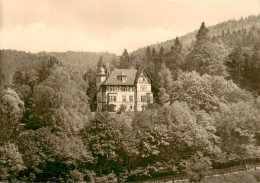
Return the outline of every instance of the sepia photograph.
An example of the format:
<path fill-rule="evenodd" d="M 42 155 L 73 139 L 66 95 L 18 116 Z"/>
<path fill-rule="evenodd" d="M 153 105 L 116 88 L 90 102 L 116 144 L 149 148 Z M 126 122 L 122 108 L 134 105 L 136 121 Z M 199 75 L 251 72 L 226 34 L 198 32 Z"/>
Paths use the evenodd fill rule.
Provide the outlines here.
<path fill-rule="evenodd" d="M 0 182 L 28 183 L 51 183 L 55 182 L 80 183 L 260 183 L 260 0 L 0 0 Z"/>

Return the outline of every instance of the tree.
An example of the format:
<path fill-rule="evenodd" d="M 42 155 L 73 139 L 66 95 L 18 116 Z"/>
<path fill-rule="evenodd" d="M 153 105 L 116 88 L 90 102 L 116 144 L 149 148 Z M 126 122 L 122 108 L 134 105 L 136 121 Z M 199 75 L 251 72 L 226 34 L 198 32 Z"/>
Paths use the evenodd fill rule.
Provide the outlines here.
<path fill-rule="evenodd" d="M 96 77 L 96 72 L 94 70 L 90 69 L 87 69 L 89 70 L 85 73 L 84 78 L 87 83 L 88 83 L 88 87 L 86 93 L 88 97 L 88 103 L 89 101 L 91 111 L 96 111 L 97 107 L 97 94 Z"/>
<path fill-rule="evenodd" d="M 160 89 L 159 87 L 159 98 L 160 104 L 162 104 L 163 105 L 168 103 L 170 99 L 170 95 L 169 94 L 166 90 L 166 89 L 161 87 Z"/>
<path fill-rule="evenodd" d="M 125 49 L 119 59 L 119 68 L 122 69 L 130 69 L 131 66 L 133 66 L 132 60 L 134 59 L 129 55 L 127 50 Z"/>
<path fill-rule="evenodd" d="M 158 109 L 152 109 L 144 111 L 143 111 L 136 114 L 133 120 L 132 126 L 134 131 L 136 135 L 138 151 L 139 153 L 137 157 L 134 162 L 136 166 L 137 171 L 139 166 L 140 167 L 145 168 L 145 171 L 148 171 L 148 166 L 153 166 L 157 163 L 162 163 L 162 161 L 163 157 L 159 155 L 163 149 L 167 146 L 169 145 L 168 140 L 168 134 L 164 127 L 165 124 L 162 122 L 161 118 L 158 114 Z"/>
<path fill-rule="evenodd" d="M 135 149 L 134 137 L 131 132 L 131 126 L 125 123 L 121 119 L 120 122 L 115 118 L 106 113 L 103 114 L 96 114 L 96 119 L 91 121 L 87 124 L 83 130 L 81 130 L 81 135 L 84 143 L 92 153 L 92 154 L 97 160 L 95 169 L 99 176 L 106 175 L 112 171 L 117 175 L 124 172 L 126 169 L 130 170 L 130 157 L 135 155 Z"/>
<path fill-rule="evenodd" d="M 183 69 L 184 59 L 184 53 L 182 44 L 177 36 L 175 39 L 174 45 L 173 45 L 168 53 L 166 53 L 165 58 L 165 63 L 166 65 L 170 70 L 174 77 L 175 78 L 177 77 L 180 71 L 180 69 Z"/>
<path fill-rule="evenodd" d="M 253 102 L 245 101 L 240 101 L 240 102 L 228 104 L 221 104 L 219 112 L 214 113 L 214 117 L 216 121 L 217 135 L 221 137 L 221 149 L 227 153 L 229 160 L 233 160 L 237 161 L 249 159 L 254 159 L 260 156 L 260 152 L 258 146 L 259 142 L 260 120 L 260 113 L 259 109 L 255 106 Z"/>
<path fill-rule="evenodd" d="M 185 160 L 198 152 L 202 152 L 216 162 L 221 161 L 221 150 L 219 147 L 219 139 L 216 135 L 216 129 L 214 126 L 215 121 L 211 116 L 204 111 L 198 111 L 194 112 L 190 110 L 187 104 L 183 102 L 174 102 L 172 105 L 142 112 L 137 114 L 134 119 L 132 125 L 136 133 L 136 137 L 138 140 L 138 148 L 139 154 L 134 163 L 138 168 L 135 170 L 140 170 L 149 175 L 153 175 L 159 166 L 162 171 L 167 170 L 174 173 L 174 169 L 169 170 L 169 167 L 178 167 L 181 160 Z"/>
<path fill-rule="evenodd" d="M 41 127 L 50 127 L 54 130 L 58 130 L 65 131 L 68 133 L 74 134 L 78 132 L 88 121 L 90 114 L 86 93 L 85 93 L 87 84 L 84 81 L 80 74 L 80 73 L 67 72 L 63 67 L 57 67 L 53 69 L 48 78 L 34 89 L 33 98 L 34 102 L 34 106 L 30 122 L 26 126 L 27 129 L 37 129 Z"/>
<path fill-rule="evenodd" d="M 166 67 L 164 63 L 160 65 L 162 66 L 161 67 L 158 74 L 159 78 L 158 77 L 160 85 L 159 90 L 159 99 L 161 104 L 165 104 L 165 103 L 169 102 L 171 90 L 172 84 L 172 76 L 170 70 Z"/>
<path fill-rule="evenodd" d="M 242 47 L 243 46 L 239 45 L 238 46 L 234 48 L 232 52 L 228 55 L 228 59 L 225 63 L 227 66 L 228 71 L 230 74 L 234 82 L 240 84 L 241 78 L 242 78 L 242 74 L 243 56 L 243 52 Z"/>
<path fill-rule="evenodd" d="M 10 139 L 15 138 L 18 134 L 19 121 L 21 118 L 23 114 L 24 110 L 24 104 L 20 99 L 16 92 L 13 90 L 9 88 L 0 88 L 0 127 L 1 131 L 0 136 L 0 145 L 10 140 Z"/>
<path fill-rule="evenodd" d="M 215 76 L 205 75 L 201 76 L 195 72 L 183 72 L 178 78 L 174 83 L 173 81 L 171 96 L 171 103 L 175 101 L 185 101 L 190 107 L 193 110 L 197 109 L 202 110 L 209 112 L 218 110 L 220 103 L 231 103 L 241 101 L 252 101 L 253 99 L 252 95 L 248 92 L 242 89 L 241 89 L 230 80 L 228 81 L 223 78 L 224 77 L 219 76 Z"/>
<path fill-rule="evenodd" d="M 51 58 L 47 61 L 49 62 L 43 61 L 42 60 L 41 64 L 37 70 L 38 83 L 42 82 L 43 81 L 48 77 L 50 73 L 52 68 L 56 65 L 61 66 L 61 63 L 54 57 L 49 57 Z"/>
<path fill-rule="evenodd" d="M 21 120 L 20 119 L 21 123 L 25 124 L 30 120 L 29 118 L 31 114 L 32 110 L 33 100 L 33 94 L 34 88 L 37 84 L 38 77 L 37 76 L 35 71 L 33 70 L 31 71 L 26 72 L 24 71 L 16 71 L 13 76 L 12 81 L 13 85 L 12 86 L 15 90 L 21 99 L 22 101 L 23 99 L 24 105 L 25 111 L 24 111 L 22 119 Z"/>
<path fill-rule="evenodd" d="M 260 78 L 259 74 L 260 70 L 260 57 L 259 46 L 255 45 L 253 53 L 249 62 L 249 67 L 248 74 L 247 82 L 249 79 L 251 86 L 251 88 L 259 94 L 260 94 Z"/>
<path fill-rule="evenodd" d="M 165 80 L 161 78 L 165 76 L 163 75 L 168 75 L 167 76 L 166 80 L 168 81 L 170 73 L 167 69 L 164 63 L 165 56 L 163 47 L 162 46 L 158 54 L 154 48 L 153 48 L 151 52 L 149 47 L 146 54 L 146 59 L 145 59 L 147 62 L 146 70 L 148 71 L 152 81 L 153 82 L 151 87 L 152 87 L 153 96 L 154 100 L 156 103 L 160 103 L 159 98 L 160 98 L 159 94 L 162 80 Z M 165 72 L 166 70 L 166 74 L 162 73 Z M 162 94 L 162 91 L 161 92 Z"/>
<path fill-rule="evenodd" d="M 22 155 L 20 154 L 16 145 L 12 143 L 7 142 L 2 146 L 0 146 L 0 181 L 5 182 L 13 182 L 18 180 L 18 176 L 20 171 L 22 171 L 25 167 L 23 162 Z"/>
<path fill-rule="evenodd" d="M 174 41 L 174 46 L 170 48 L 172 49 L 170 50 L 175 50 L 179 52 L 181 51 L 182 47 L 182 43 L 180 41 L 179 37 L 176 37 Z"/>
<path fill-rule="evenodd" d="M 227 66 L 227 70 L 232 80 L 242 88 L 258 93 L 259 93 L 259 86 L 260 78 L 258 73 L 259 73 L 260 58 L 259 53 L 259 49 L 257 45 L 255 45 L 252 51 L 248 48 L 244 48 L 242 44 L 240 44 L 235 47 L 227 57 L 225 61 L 225 65 Z"/>
<path fill-rule="evenodd" d="M 171 90 L 172 84 L 172 76 L 170 71 L 163 62 L 161 65 L 161 67 L 158 74 L 159 78 L 158 77 L 160 85 L 160 86 L 164 88 L 169 92 Z"/>
<path fill-rule="evenodd" d="M 207 41 L 208 41 L 209 37 L 209 31 L 207 27 L 205 26 L 205 22 L 202 22 L 201 26 L 196 36 L 196 39 L 200 41 L 200 42 Z"/>
<path fill-rule="evenodd" d="M 190 182 L 190 183 L 195 182 L 200 183 L 201 181 L 207 174 L 212 167 L 211 165 L 212 165 L 210 160 L 208 157 L 204 157 L 202 153 L 201 152 L 197 152 L 197 153 L 190 158 L 190 159 L 182 161 L 181 164 L 183 166 L 184 170 L 183 170 L 187 175 Z"/>
<path fill-rule="evenodd" d="M 185 70 L 190 71 L 196 71 L 201 74 L 218 75 L 226 76 L 225 67 L 223 63 L 223 59 L 226 53 L 225 52 L 224 48 L 219 45 L 212 44 L 210 41 L 209 36 L 209 30 L 208 30 L 203 22 L 196 36 L 196 40 L 194 45 L 192 51 L 187 55 L 185 63 Z"/>
<path fill-rule="evenodd" d="M 26 168 L 22 174 L 26 182 L 32 181 L 39 182 L 45 182 L 49 181 L 53 182 L 60 181 L 72 182 L 77 181 L 83 181 L 89 178 L 87 173 L 91 168 L 91 164 L 93 163 L 93 159 L 91 155 L 87 150 L 82 141 L 78 137 L 74 136 L 69 136 L 63 133 L 58 133 L 56 134 L 52 133 L 50 128 L 43 128 L 45 127 L 35 130 L 29 130 L 21 134 L 18 140 L 19 144 L 19 149 L 22 154 Z"/>
<path fill-rule="evenodd" d="M 221 151 L 218 144 L 218 138 L 216 135 L 216 129 L 214 126 L 214 119 L 204 111 L 191 111 L 186 103 L 180 102 L 174 102 L 172 105 L 165 107 L 158 111 L 160 118 L 160 124 L 164 124 L 168 130 L 169 146 L 166 146 L 163 156 L 176 161 L 183 159 L 192 155 L 198 151 L 205 153 L 213 159 L 218 160 L 218 157 Z"/>

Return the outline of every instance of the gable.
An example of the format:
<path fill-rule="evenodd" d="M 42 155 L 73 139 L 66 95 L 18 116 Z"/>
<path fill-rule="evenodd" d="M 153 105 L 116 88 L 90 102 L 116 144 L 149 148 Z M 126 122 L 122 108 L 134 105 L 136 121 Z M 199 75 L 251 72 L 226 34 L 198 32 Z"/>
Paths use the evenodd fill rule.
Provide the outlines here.
<path fill-rule="evenodd" d="M 144 70 L 142 71 L 137 75 L 136 82 L 142 84 L 140 83 L 151 84 L 151 79 L 147 72 Z"/>

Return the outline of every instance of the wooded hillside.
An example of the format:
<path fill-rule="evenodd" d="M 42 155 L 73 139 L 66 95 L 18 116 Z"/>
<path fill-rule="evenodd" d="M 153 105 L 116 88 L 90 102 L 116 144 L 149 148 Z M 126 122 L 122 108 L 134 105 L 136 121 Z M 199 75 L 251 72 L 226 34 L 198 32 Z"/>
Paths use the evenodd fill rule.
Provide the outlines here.
<path fill-rule="evenodd" d="M 248 162 L 259 162 L 260 155 L 260 38 L 259 17 L 252 16 L 238 21 L 230 21 L 216 25 L 208 29 L 206 23 L 198 24 L 199 30 L 183 37 L 158 45 L 159 48 L 147 47 L 131 54 L 125 49 L 119 57 L 106 53 L 81 53 L 76 52 L 56 53 L 42 53 L 34 54 L 17 51 L 7 50 L 1 50 L 0 71 L 0 182 L 93 182 L 97 183 L 110 182 L 121 182 L 168 175 L 184 175 L 192 182 L 201 182 L 211 169 L 227 168 L 236 165 L 244 165 Z M 96 105 L 96 65 L 104 62 L 110 62 L 113 67 L 126 68 L 146 69 L 152 80 L 153 103 L 149 104 L 144 111 L 135 113 L 120 111 L 111 114 L 105 110 L 92 116 L 91 111 L 95 111 Z M 252 176 L 260 177 L 256 175 L 246 175 L 253 180 Z"/>
<path fill-rule="evenodd" d="M 63 65 L 74 70 L 77 70 L 83 73 L 87 71 L 87 69 L 95 67 L 101 55 L 105 63 L 108 62 L 118 62 L 118 57 L 114 54 L 109 53 L 105 52 L 104 53 L 80 52 L 74 52 L 70 51 L 66 52 L 50 52 L 30 53 L 22 51 L 10 50 L 0 50 L 0 58 L 2 61 L 2 69 L 8 81 L 10 82 L 10 77 L 14 72 L 18 70 L 23 71 L 29 71 L 36 68 L 40 65 L 41 61 L 45 60 L 50 57 L 53 56 L 63 63 Z"/>
<path fill-rule="evenodd" d="M 244 29 L 248 30 L 252 28 L 252 26 L 254 26 L 258 28 L 260 27 L 260 20 L 259 16 L 252 16 L 254 15 L 247 17 L 243 18 L 242 16 L 241 19 L 237 20 L 230 20 L 223 22 L 220 23 L 216 25 L 208 27 L 210 36 L 217 36 L 222 35 L 222 32 L 228 32 L 238 31 Z M 179 35 L 179 38 L 185 48 L 185 49 L 189 49 L 190 46 L 193 41 L 195 41 L 195 37 L 198 31 L 198 29 L 194 31 L 185 35 Z M 153 45 L 149 45 L 150 49 L 154 48 L 158 51 L 160 47 L 164 47 L 166 50 L 170 50 L 171 46 L 174 45 L 175 38 L 171 40 L 168 40 L 164 42 L 158 43 Z M 148 46 L 147 47 L 141 48 L 133 52 L 134 55 L 144 55 L 146 50 Z"/>

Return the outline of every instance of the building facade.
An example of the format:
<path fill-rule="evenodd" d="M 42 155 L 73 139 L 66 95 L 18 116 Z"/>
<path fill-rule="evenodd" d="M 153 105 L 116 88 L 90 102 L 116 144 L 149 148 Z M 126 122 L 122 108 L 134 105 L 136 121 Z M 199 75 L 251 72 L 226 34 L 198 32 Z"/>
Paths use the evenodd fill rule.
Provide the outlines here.
<path fill-rule="evenodd" d="M 97 76 L 97 87 L 98 91 L 97 96 L 97 110 L 100 111 L 106 110 L 112 112 L 116 112 L 121 110 L 128 111 L 141 111 L 145 109 L 149 103 L 153 103 L 153 94 L 151 91 L 151 86 L 152 82 L 150 77 L 146 70 L 124 69 L 115 69 L 110 75 L 109 69 L 106 68 L 105 65 L 99 65 Z"/>

